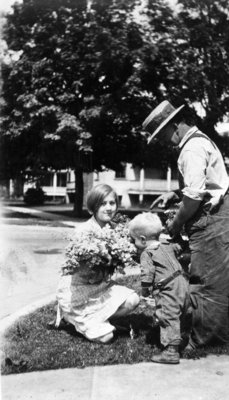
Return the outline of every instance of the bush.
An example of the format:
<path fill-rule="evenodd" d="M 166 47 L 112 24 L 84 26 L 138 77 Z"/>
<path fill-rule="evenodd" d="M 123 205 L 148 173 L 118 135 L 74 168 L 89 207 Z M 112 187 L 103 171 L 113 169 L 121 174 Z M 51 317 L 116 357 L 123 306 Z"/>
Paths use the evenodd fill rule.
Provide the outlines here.
<path fill-rule="evenodd" d="M 44 191 L 40 188 L 31 188 L 27 190 L 24 196 L 24 202 L 28 205 L 39 205 L 43 204 L 45 199 L 45 195 Z"/>

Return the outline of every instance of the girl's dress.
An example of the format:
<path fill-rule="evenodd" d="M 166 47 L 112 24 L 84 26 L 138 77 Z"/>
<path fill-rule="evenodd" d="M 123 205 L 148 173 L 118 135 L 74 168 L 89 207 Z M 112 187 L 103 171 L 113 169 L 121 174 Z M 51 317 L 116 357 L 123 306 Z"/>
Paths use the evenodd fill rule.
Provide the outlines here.
<path fill-rule="evenodd" d="M 119 285 L 108 277 L 105 280 L 103 275 L 97 270 L 83 265 L 72 275 L 61 275 L 57 291 L 58 308 L 60 313 L 60 319 L 64 318 L 68 322 L 74 325 L 76 330 L 90 340 L 94 340 L 100 337 L 110 333 L 116 328 L 110 324 L 109 319 L 134 291 L 124 286 Z M 101 229 L 95 218 L 91 217 L 88 221 L 84 223 L 79 227 L 80 231 L 97 231 Z"/>

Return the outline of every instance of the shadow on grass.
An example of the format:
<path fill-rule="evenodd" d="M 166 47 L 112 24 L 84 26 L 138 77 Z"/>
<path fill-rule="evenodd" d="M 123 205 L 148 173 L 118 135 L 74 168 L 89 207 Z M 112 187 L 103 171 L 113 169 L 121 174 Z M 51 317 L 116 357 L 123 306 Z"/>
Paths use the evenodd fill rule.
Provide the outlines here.
<path fill-rule="evenodd" d="M 31 218 L 36 219 L 39 217 L 29 214 L 30 213 L 26 213 L 10 211 L 3 209 L 3 217 L 6 218 L 12 218 L 10 219 L 14 218 L 27 219 Z"/>

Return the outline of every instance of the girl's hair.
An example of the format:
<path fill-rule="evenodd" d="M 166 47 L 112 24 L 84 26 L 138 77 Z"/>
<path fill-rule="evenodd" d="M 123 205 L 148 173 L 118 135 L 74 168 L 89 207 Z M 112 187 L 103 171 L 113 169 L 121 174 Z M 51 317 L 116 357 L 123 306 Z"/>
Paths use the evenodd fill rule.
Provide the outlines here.
<path fill-rule="evenodd" d="M 110 186 L 106 184 L 99 184 L 91 189 L 88 193 L 86 202 L 88 211 L 92 214 L 95 215 L 103 202 L 104 198 L 108 196 L 110 193 L 114 194 L 115 204 L 116 202 L 116 206 L 118 209 L 118 196 L 114 189 Z"/>
<path fill-rule="evenodd" d="M 158 215 L 149 212 L 146 212 L 139 214 L 133 218 L 130 222 L 128 226 L 130 233 L 132 233 L 138 236 L 144 235 L 147 239 L 154 238 L 158 238 L 163 229 L 162 223 Z"/>

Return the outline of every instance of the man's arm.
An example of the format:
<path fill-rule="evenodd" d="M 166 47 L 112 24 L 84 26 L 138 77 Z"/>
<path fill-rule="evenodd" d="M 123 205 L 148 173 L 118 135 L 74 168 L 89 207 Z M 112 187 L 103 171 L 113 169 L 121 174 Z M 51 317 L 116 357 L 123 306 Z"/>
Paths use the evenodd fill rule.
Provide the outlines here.
<path fill-rule="evenodd" d="M 176 236 L 179 232 L 180 233 L 183 226 L 197 211 L 200 205 L 201 201 L 202 200 L 194 200 L 186 196 L 184 196 L 180 204 L 180 206 L 173 220 L 172 221 L 168 221 L 167 228 L 169 232 L 172 236 Z"/>

